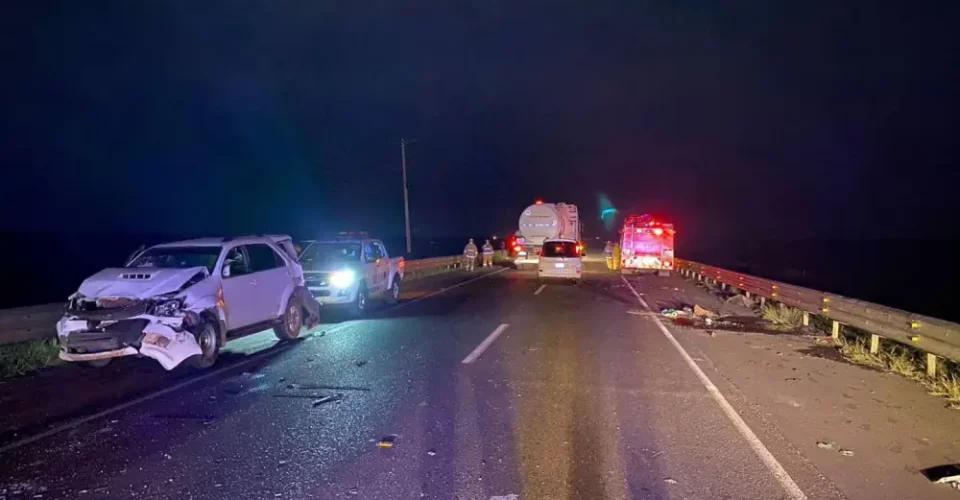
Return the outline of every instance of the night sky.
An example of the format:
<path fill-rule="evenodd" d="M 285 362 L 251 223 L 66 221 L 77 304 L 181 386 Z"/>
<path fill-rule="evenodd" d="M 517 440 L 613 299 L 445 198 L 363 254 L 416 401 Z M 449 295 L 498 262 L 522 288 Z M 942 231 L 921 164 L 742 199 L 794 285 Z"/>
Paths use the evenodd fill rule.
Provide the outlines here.
<path fill-rule="evenodd" d="M 359 228 L 389 236 L 403 233 L 399 138 L 417 140 L 408 147 L 413 223 L 417 236 L 442 237 L 514 230 L 520 210 L 536 197 L 579 204 L 594 235 L 603 226 L 596 217 L 607 199 L 621 212 L 652 212 L 673 221 L 690 237 L 768 238 L 814 236 L 955 237 L 960 157 L 957 149 L 960 69 L 957 2 L 773 1 L 627 2 L 429 1 L 77 1 L 7 1 L 0 9 L 0 159 L 3 163 L 0 230 L 241 233 L 259 231 L 306 233 Z"/>

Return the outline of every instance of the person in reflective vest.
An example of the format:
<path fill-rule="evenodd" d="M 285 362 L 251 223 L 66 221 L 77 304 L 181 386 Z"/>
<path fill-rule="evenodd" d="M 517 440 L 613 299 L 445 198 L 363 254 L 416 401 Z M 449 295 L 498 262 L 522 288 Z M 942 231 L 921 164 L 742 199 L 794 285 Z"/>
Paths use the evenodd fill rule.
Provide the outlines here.
<path fill-rule="evenodd" d="M 475 268 L 476 261 L 478 254 L 478 249 L 471 237 L 468 242 L 464 249 L 463 254 L 464 260 L 463 267 L 468 271 L 473 271 Z"/>
<path fill-rule="evenodd" d="M 610 270 L 613 270 L 614 245 L 612 241 L 607 241 L 606 245 L 604 249 L 604 256 L 607 268 Z"/>
<path fill-rule="evenodd" d="M 618 243 L 614 243 L 613 256 L 613 270 L 619 270 L 621 266 L 621 258 L 622 254 L 620 244 Z"/>
<path fill-rule="evenodd" d="M 483 263 L 483 267 L 487 267 L 492 266 L 494 253 L 494 248 L 490 242 L 490 240 L 486 240 L 482 248 Z"/>

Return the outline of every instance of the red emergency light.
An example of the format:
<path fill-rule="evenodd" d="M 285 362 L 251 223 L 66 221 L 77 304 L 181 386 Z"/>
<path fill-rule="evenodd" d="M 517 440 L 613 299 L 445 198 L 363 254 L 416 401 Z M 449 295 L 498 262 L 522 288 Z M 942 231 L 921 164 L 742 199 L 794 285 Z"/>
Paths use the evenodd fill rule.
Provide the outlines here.
<path fill-rule="evenodd" d="M 663 229 L 659 227 L 657 227 L 653 229 L 653 231 L 655 235 L 659 236 L 663 234 Z"/>

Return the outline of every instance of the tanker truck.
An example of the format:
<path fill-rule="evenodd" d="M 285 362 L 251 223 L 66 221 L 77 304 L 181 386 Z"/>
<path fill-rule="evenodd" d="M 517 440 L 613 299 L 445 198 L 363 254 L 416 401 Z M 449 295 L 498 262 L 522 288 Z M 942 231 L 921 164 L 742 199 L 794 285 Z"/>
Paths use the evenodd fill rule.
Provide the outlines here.
<path fill-rule="evenodd" d="M 567 238 L 580 241 L 580 223 L 577 205 L 562 203 L 545 203 L 538 201 L 523 210 L 520 216 L 517 243 L 520 248 L 517 253 L 515 263 L 519 267 L 539 263 L 539 256 L 544 240 L 556 238 Z"/>

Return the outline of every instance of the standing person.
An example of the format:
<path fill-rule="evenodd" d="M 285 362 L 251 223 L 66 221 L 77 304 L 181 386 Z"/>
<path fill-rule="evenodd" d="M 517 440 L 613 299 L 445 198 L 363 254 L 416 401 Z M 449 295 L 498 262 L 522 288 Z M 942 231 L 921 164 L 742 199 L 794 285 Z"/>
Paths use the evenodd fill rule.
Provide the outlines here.
<path fill-rule="evenodd" d="M 492 266 L 493 261 L 494 249 L 488 238 L 482 247 L 483 263 L 483 267 L 487 267 Z"/>
<path fill-rule="evenodd" d="M 476 261 L 478 254 L 478 249 L 471 237 L 468 242 L 464 249 L 463 253 L 464 259 L 464 268 L 468 271 L 473 271 L 475 268 Z"/>
<path fill-rule="evenodd" d="M 606 264 L 608 270 L 613 270 L 614 245 L 612 241 L 607 241 L 604 250 L 604 256 Z"/>
<path fill-rule="evenodd" d="M 619 243 L 614 243 L 613 252 L 613 270 L 619 270 L 621 266 L 621 254 L 622 256 L 621 248 Z"/>

